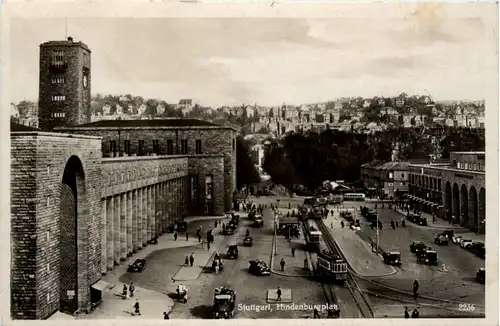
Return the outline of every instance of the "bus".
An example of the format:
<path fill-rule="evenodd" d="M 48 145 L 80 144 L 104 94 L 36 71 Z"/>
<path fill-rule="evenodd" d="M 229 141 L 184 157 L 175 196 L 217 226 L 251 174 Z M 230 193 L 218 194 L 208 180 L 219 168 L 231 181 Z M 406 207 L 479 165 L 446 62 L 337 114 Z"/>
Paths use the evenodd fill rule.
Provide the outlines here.
<path fill-rule="evenodd" d="M 343 195 L 343 200 L 348 201 L 365 201 L 366 197 L 364 193 L 347 193 Z"/>
<path fill-rule="evenodd" d="M 317 228 L 316 224 L 314 220 L 307 220 L 306 225 L 306 240 L 308 244 L 312 245 L 317 246 L 320 244 L 320 239 L 321 241 L 322 234 Z"/>

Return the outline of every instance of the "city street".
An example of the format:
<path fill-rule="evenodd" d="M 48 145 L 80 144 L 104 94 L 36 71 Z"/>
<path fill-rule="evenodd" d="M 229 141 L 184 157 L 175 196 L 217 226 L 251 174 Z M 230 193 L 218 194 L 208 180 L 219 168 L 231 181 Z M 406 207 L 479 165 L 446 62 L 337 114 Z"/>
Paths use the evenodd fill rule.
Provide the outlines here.
<path fill-rule="evenodd" d="M 273 274 L 269 276 L 255 276 L 248 272 L 249 260 L 260 259 L 264 261 L 269 265 L 272 251 L 273 231 L 273 215 L 271 210 L 267 208 L 264 212 L 264 225 L 261 229 L 251 227 L 245 213 L 237 212 L 241 216 L 239 225 L 234 235 L 228 236 L 220 235 L 221 227 L 217 228 L 215 233 L 217 250 L 221 254 L 224 264 L 224 270 L 217 275 L 211 270 L 211 264 L 213 257 L 209 259 L 206 266 L 197 279 L 182 281 L 189 289 L 188 300 L 187 304 L 176 302 L 170 313 L 170 318 L 174 319 L 195 318 L 211 318 L 214 288 L 226 285 L 236 290 L 236 306 L 234 318 L 305 318 L 313 316 L 313 312 L 301 309 L 287 310 L 278 310 L 275 299 L 267 300 L 267 291 L 279 287 L 284 291 L 291 289 L 293 303 L 312 305 L 326 303 L 320 284 L 306 277 L 298 277 Z M 143 273 L 127 273 L 119 280 L 126 283 L 132 281 L 139 286 L 173 296 L 178 282 L 173 283 L 172 278 L 184 262 L 184 257 L 190 255 L 194 250 L 197 257 L 196 250 L 206 250 L 206 245 L 204 249 L 198 249 L 191 247 L 156 251 L 148 257 L 148 266 Z M 189 233 L 194 236 L 199 225 L 203 225 L 204 230 L 213 225 L 213 221 L 204 220 L 190 223 L 188 229 Z M 236 259 L 227 259 L 225 255 L 228 246 L 237 243 L 240 256 Z M 254 239 L 253 247 L 243 247 L 243 240 L 247 228 Z M 184 240 L 181 233 L 179 242 Z M 227 224 L 229 220 L 221 220 Z"/>
<path fill-rule="evenodd" d="M 457 311 L 459 303 L 471 303 L 475 305 L 475 311 L 484 311 L 485 297 L 484 285 L 475 281 L 476 270 L 480 267 L 484 267 L 485 261 L 471 253 L 450 242 L 449 246 L 441 246 L 434 244 L 434 236 L 442 230 L 431 226 L 425 227 L 419 226 L 407 221 L 405 228 L 399 227 L 394 230 L 390 226 L 390 220 L 400 221 L 403 215 L 387 208 L 381 208 L 378 203 L 379 220 L 384 224 L 384 228 L 379 231 L 379 243 L 381 248 L 386 251 L 400 251 L 403 263 L 402 267 L 397 267 L 398 272 L 393 275 L 371 279 L 375 282 L 402 290 L 411 292 L 413 280 L 418 279 L 420 286 L 419 295 L 457 302 Z M 433 266 L 417 263 L 415 255 L 409 251 L 409 247 L 412 241 L 422 241 L 437 251 L 439 260 L 438 266 Z M 354 216 L 360 219 L 362 230 L 357 234 L 370 244 L 370 239 L 376 240 L 376 230 L 372 230 L 369 223 L 360 215 L 359 207 L 366 203 L 345 202 L 345 207 L 349 206 L 356 209 Z M 379 291 L 381 287 L 367 285 L 367 291 Z M 366 206 L 373 208 L 375 204 L 366 204 Z M 353 232 L 347 228 L 345 232 Z M 444 263 L 445 269 L 442 269 Z"/>

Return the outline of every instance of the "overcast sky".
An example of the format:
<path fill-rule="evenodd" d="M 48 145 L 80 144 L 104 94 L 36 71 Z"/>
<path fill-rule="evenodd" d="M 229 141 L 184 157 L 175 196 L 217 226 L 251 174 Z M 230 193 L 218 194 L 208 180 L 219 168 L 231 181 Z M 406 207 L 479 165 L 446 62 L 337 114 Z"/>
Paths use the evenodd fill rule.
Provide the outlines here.
<path fill-rule="evenodd" d="M 412 14 L 402 13 L 400 18 L 384 17 L 383 10 L 369 16 L 313 20 L 309 19 L 163 18 L 68 18 L 68 35 L 87 44 L 92 51 L 92 94 L 129 94 L 162 99 L 175 104 L 180 98 L 191 98 L 200 104 L 211 105 L 253 104 L 276 105 L 283 103 L 296 104 L 330 100 L 343 96 L 395 96 L 402 92 L 410 94 L 429 94 L 438 100 L 483 99 L 492 69 L 496 69 L 492 60 L 497 45 L 495 39 L 497 26 L 491 25 L 491 15 L 484 9 L 485 20 L 464 10 L 464 16 L 448 15 L 446 5 L 424 12 L 416 8 Z M 10 88 L 10 101 L 17 102 L 23 99 L 36 100 L 38 95 L 39 43 L 51 40 L 65 39 L 65 19 L 16 18 L 10 21 L 10 63 L 11 69 Z"/>

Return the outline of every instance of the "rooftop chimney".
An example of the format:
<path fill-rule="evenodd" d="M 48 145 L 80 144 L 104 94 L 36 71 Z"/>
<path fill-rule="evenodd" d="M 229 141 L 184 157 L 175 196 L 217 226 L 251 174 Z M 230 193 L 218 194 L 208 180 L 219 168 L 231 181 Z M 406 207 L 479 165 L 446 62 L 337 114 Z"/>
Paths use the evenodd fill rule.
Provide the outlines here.
<path fill-rule="evenodd" d="M 73 42 L 73 38 L 72 37 L 68 37 L 67 40 L 71 42 Z"/>

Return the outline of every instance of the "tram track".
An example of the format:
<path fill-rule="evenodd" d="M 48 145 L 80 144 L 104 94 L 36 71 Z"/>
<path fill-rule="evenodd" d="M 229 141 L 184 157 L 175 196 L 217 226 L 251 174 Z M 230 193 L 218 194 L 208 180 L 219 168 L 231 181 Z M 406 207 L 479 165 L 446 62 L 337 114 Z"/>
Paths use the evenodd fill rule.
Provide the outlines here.
<path fill-rule="evenodd" d="M 351 302 L 357 307 L 360 313 L 363 318 L 374 318 L 374 313 L 357 282 L 352 275 L 352 271 L 348 268 L 346 283 L 344 287 L 340 286 L 335 287 L 331 284 L 327 284 L 328 291 L 332 293 L 332 297 L 335 301 L 336 304 L 340 304 L 336 293 L 337 291 L 348 306 L 352 306 Z M 316 224 L 321 232 L 326 245 L 331 251 L 339 255 L 347 263 L 346 259 L 322 220 L 315 220 Z"/>

